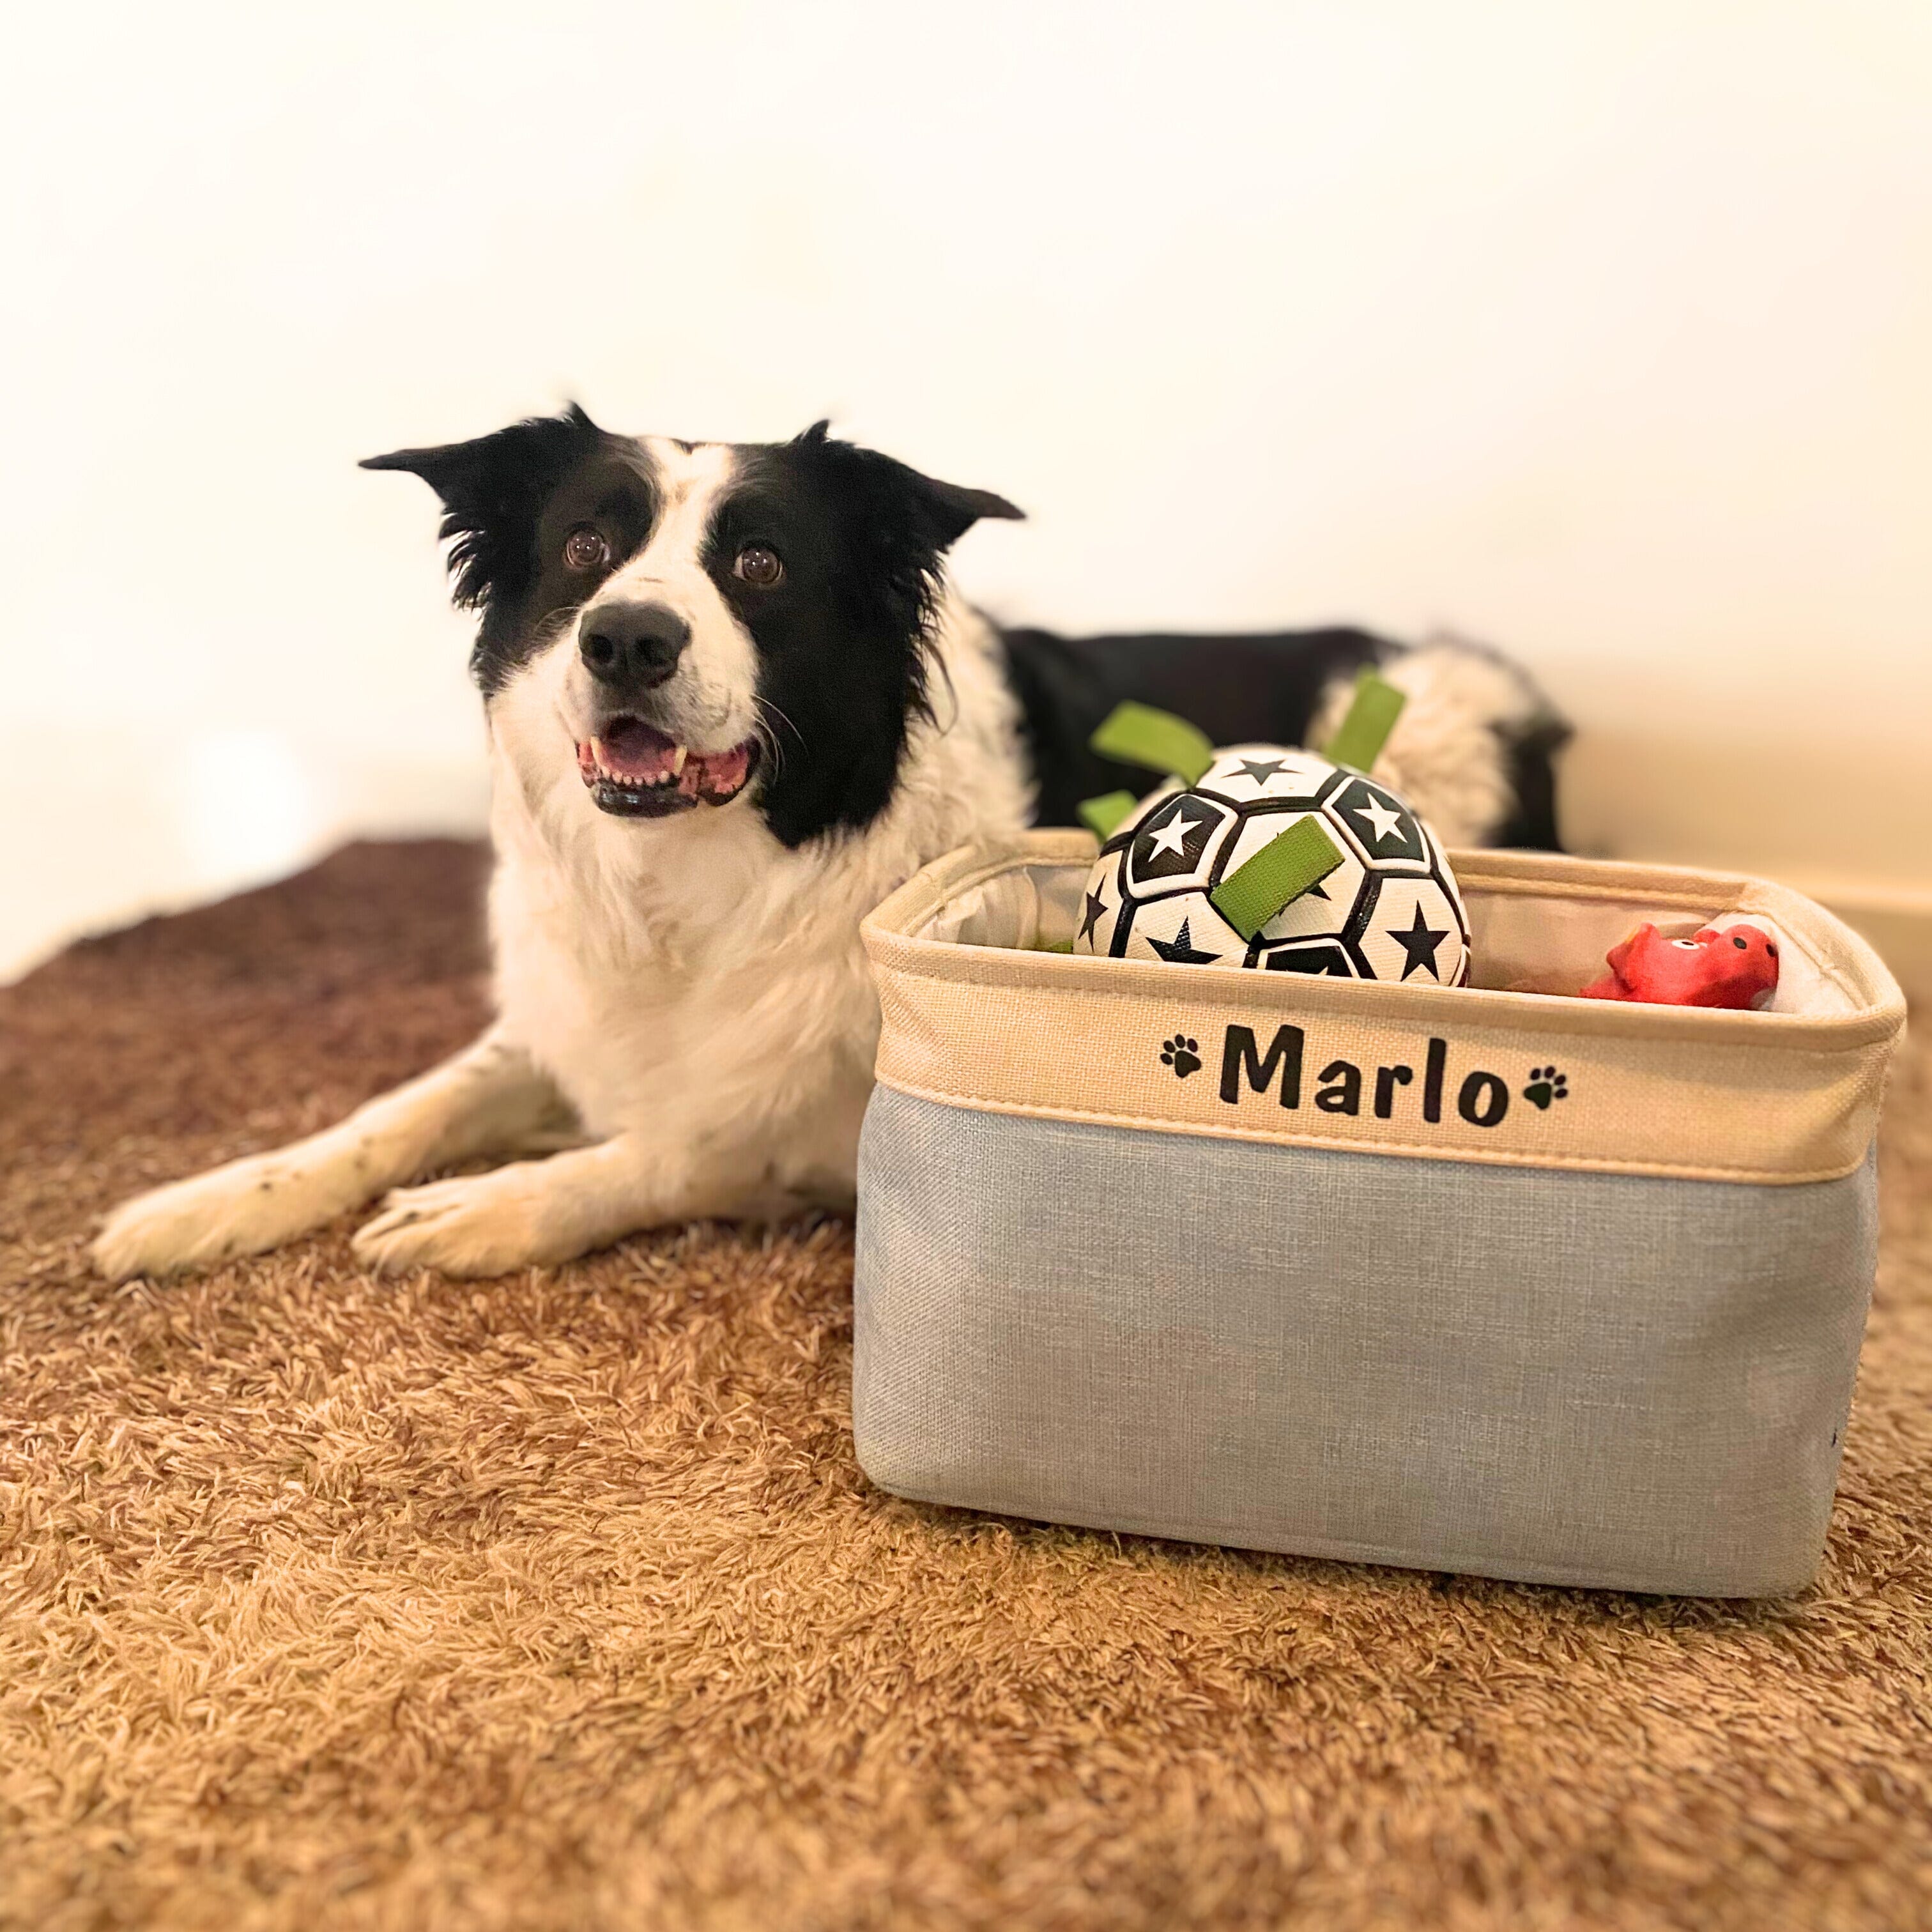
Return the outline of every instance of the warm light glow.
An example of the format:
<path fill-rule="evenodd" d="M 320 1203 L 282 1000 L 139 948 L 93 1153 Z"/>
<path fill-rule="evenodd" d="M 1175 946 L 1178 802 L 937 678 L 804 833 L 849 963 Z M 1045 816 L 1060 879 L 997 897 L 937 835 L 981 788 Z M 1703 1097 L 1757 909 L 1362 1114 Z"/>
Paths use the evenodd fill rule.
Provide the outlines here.
<path fill-rule="evenodd" d="M 188 863 L 215 890 L 282 874 L 310 854 L 323 829 L 311 780 L 295 746 L 286 736 L 267 730 L 242 729 L 202 734 L 190 741 L 181 760 L 178 812 L 182 844 Z"/>

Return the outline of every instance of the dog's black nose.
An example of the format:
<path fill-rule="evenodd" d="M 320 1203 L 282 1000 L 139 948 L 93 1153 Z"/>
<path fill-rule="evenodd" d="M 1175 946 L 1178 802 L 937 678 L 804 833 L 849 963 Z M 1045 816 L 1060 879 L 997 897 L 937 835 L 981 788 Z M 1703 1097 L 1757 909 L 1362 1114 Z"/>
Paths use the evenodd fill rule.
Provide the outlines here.
<path fill-rule="evenodd" d="M 592 676 L 600 682 L 618 689 L 650 688 L 668 680 L 690 640 L 691 627 L 685 619 L 663 604 L 619 601 L 596 608 L 584 616 L 580 626 L 580 654 Z"/>

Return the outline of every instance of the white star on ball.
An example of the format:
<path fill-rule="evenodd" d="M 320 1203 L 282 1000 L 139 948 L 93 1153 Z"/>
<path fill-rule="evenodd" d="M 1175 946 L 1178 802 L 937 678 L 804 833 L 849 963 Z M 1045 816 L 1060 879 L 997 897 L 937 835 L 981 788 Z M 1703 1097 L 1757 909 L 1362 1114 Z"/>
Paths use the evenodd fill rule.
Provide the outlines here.
<path fill-rule="evenodd" d="M 1179 808 L 1166 823 L 1150 833 L 1152 852 L 1183 855 L 1187 836 L 1203 821 L 1189 818 Z"/>
<path fill-rule="evenodd" d="M 1375 842 L 1378 845 L 1396 832 L 1400 824 L 1400 814 L 1371 798 L 1351 808 L 1370 821 L 1373 827 Z"/>

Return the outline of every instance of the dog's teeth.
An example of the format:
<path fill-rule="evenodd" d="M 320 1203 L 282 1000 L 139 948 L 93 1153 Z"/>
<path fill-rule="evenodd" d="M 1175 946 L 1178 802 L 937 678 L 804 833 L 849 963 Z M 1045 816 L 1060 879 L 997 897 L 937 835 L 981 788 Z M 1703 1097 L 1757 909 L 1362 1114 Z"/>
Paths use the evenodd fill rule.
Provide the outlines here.
<path fill-rule="evenodd" d="M 682 775 L 688 757 L 688 748 L 681 745 L 676 747 L 671 754 L 670 770 L 673 779 Z"/>

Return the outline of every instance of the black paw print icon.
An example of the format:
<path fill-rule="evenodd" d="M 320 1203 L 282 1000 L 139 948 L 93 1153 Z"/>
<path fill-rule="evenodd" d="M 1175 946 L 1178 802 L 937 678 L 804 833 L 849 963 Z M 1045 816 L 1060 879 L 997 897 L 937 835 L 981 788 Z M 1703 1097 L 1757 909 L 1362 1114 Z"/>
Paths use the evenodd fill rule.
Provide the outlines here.
<path fill-rule="evenodd" d="M 1532 1069 L 1528 1083 L 1523 1090 L 1523 1097 L 1541 1111 L 1546 1111 L 1556 1102 L 1568 1098 L 1567 1076 L 1554 1066 Z"/>
<path fill-rule="evenodd" d="M 1199 1069 L 1202 1064 L 1198 1054 L 1198 1040 L 1178 1034 L 1163 1043 L 1160 1056 L 1163 1064 L 1170 1066 L 1178 1077 L 1185 1078 Z"/>

